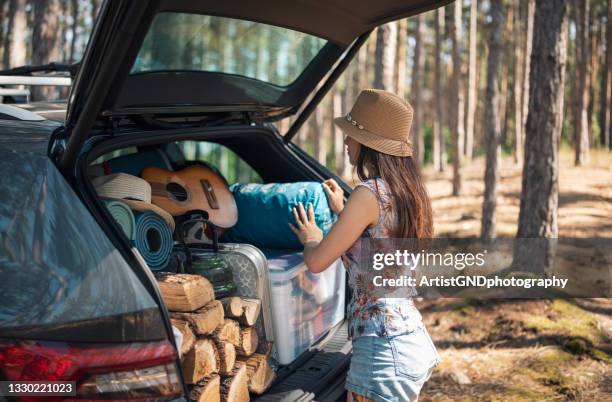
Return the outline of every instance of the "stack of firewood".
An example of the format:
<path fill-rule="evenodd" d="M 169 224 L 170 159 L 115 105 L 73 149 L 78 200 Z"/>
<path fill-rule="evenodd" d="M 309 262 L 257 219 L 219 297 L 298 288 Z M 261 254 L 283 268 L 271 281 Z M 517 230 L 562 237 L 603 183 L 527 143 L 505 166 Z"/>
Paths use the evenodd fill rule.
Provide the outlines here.
<path fill-rule="evenodd" d="M 161 273 L 156 276 L 165 304 L 170 311 L 172 325 L 182 332 L 181 359 L 185 382 L 191 386 L 190 398 L 195 401 L 210 402 L 220 401 L 227 402 L 238 402 L 249 401 L 249 392 L 260 395 L 269 387 L 275 375 L 269 363 L 270 346 L 264 353 L 256 353 L 259 342 L 258 335 L 254 326 L 260 314 L 261 300 L 233 297 L 215 300 L 213 286 L 206 278 L 198 275 Z"/>

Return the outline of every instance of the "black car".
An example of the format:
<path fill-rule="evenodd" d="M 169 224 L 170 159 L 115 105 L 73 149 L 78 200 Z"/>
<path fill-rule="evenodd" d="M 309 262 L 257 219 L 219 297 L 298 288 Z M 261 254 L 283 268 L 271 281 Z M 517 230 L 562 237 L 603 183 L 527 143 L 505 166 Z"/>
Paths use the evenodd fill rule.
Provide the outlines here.
<path fill-rule="evenodd" d="M 259 1 L 111 0 L 104 3 L 71 88 L 65 119 L 29 121 L 4 115 L 0 117 L 0 267 L 0 380 L 57 380 L 72 372 L 78 386 L 77 398 L 115 400 L 162 400 L 187 397 L 167 310 L 151 272 L 132 251 L 132 247 L 95 194 L 87 169 L 99 157 L 126 149 L 163 148 L 180 141 L 203 142 L 225 147 L 265 182 L 319 181 L 336 176 L 290 141 L 305 120 L 333 84 L 376 25 L 439 7 L 449 1 L 381 0 L 377 2 L 334 0 L 324 2 L 263 0 Z M 339 325 L 293 363 L 280 368 L 275 385 L 257 401 L 338 400 L 342 395 L 350 348 L 343 325 Z M 206 50 L 206 45 L 189 40 L 203 35 L 200 28 L 229 21 L 234 30 L 243 21 L 249 21 L 247 29 L 227 57 L 243 50 L 256 52 L 257 46 L 247 43 L 253 32 L 265 26 L 270 35 L 287 35 L 308 47 L 310 56 L 302 56 L 297 66 L 290 49 L 284 51 L 288 61 L 270 60 L 279 73 L 260 72 L 213 57 L 194 53 L 182 58 L 188 46 Z M 273 122 L 295 114 L 295 121 L 286 133 L 279 133 Z M 179 24 L 184 30 L 169 29 Z"/>

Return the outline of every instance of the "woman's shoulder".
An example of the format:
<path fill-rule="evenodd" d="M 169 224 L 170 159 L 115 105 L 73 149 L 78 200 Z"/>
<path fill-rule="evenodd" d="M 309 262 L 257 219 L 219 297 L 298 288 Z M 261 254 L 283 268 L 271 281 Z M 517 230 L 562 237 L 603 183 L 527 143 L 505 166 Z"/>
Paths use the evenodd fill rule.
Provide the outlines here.
<path fill-rule="evenodd" d="M 357 184 L 355 188 L 357 188 L 361 186 L 365 187 L 377 194 L 387 189 L 386 188 L 384 181 L 380 178 L 370 178 L 372 179 L 367 179 L 362 181 L 358 183 Z"/>
<path fill-rule="evenodd" d="M 360 187 L 364 187 L 368 189 L 373 192 L 377 199 L 382 202 L 389 201 L 389 196 L 386 185 L 383 179 L 379 178 L 371 178 L 373 179 L 368 179 L 360 182 L 356 185 L 355 189 Z"/>

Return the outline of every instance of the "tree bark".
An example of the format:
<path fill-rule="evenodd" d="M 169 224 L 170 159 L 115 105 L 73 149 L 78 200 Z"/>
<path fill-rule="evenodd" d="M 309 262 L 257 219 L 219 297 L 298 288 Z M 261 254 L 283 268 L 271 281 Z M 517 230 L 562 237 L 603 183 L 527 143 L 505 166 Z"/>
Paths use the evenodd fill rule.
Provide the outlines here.
<path fill-rule="evenodd" d="M 443 62 L 441 57 L 442 47 L 442 33 L 444 29 L 445 10 L 443 6 L 436 10 L 435 22 L 434 26 L 435 32 L 435 47 L 434 51 L 435 65 L 434 88 L 435 95 L 434 100 L 436 108 L 436 115 L 433 121 L 433 158 L 434 168 L 441 172 L 445 170 L 446 166 L 446 153 L 443 133 L 444 113 L 443 98 L 444 100 L 443 85 Z"/>
<path fill-rule="evenodd" d="M 589 35 L 588 28 L 589 0 L 574 0 L 573 5 L 576 18 L 575 64 L 576 70 L 576 76 L 573 108 L 574 116 L 573 120 L 574 122 L 573 133 L 575 152 L 575 166 L 583 165 L 588 162 L 589 144 L 588 117 L 587 112 L 589 92 L 588 91 L 588 81 L 590 66 L 589 61 Z"/>
<path fill-rule="evenodd" d="M 408 22 L 407 19 L 402 19 L 397 22 L 397 33 L 395 62 L 394 75 L 395 90 L 398 96 L 405 98 L 406 65 L 406 49 L 407 27 Z"/>
<path fill-rule="evenodd" d="M 1 53 L 2 51 L 2 57 L 4 57 L 4 52 L 5 50 L 4 45 L 4 41 L 6 18 L 5 11 L 6 13 L 6 4 L 7 0 L 0 0 L 0 47 L 2 48 Z"/>
<path fill-rule="evenodd" d="M 558 238 L 558 195 L 559 147 L 563 118 L 564 89 L 567 52 L 567 5 L 565 0 L 537 0 L 534 21 L 533 51 L 530 78 L 529 110 L 526 129 L 525 163 L 523 167 L 521 196 L 517 238 Z M 553 243 L 546 241 L 539 247 L 534 247 L 530 250 L 515 247 L 513 266 L 525 270 L 529 267 L 550 272 L 554 261 Z"/>
<path fill-rule="evenodd" d="M 345 167 L 344 148 L 344 134 L 334 123 L 333 128 L 333 142 L 335 166 L 335 171 L 339 176 L 343 176 Z M 332 104 L 333 116 L 340 116 L 344 115 L 342 108 L 342 98 L 340 92 L 334 89 L 332 96 Z"/>
<path fill-rule="evenodd" d="M 471 160 L 473 155 L 474 133 L 474 122 L 476 110 L 477 96 L 476 74 L 477 72 L 477 21 L 478 5 L 477 0 L 470 0 L 470 33 L 469 39 L 468 92 L 466 110 L 466 130 L 465 155 L 468 160 Z"/>
<path fill-rule="evenodd" d="M 186 321 L 178 319 L 171 318 L 171 324 L 175 327 L 181 332 L 182 336 L 182 342 L 180 346 L 180 353 L 181 359 L 190 351 L 194 344 L 196 338 L 190 324 Z"/>
<path fill-rule="evenodd" d="M 183 312 L 191 312 L 199 309 L 208 303 L 214 300 L 214 292 L 213 285 L 203 276 L 187 274 L 180 274 L 158 273 L 156 279 L 165 304 L 170 311 Z"/>
<path fill-rule="evenodd" d="M 523 74 L 522 49 L 523 49 L 519 34 L 524 27 L 521 24 L 521 18 L 520 7 L 517 6 L 516 12 L 514 14 L 514 26 L 515 30 L 514 41 L 514 87 L 513 91 L 514 99 L 514 163 L 519 164 L 522 160 L 523 129 L 522 118 L 522 92 Z"/>
<path fill-rule="evenodd" d="M 3 64 L 5 69 L 21 66 L 26 64 L 26 41 L 27 27 L 26 4 L 26 0 L 10 0 L 9 5 L 7 18 L 8 22 L 4 39 L 4 43 Z"/>
<path fill-rule="evenodd" d="M 79 16 L 79 0 L 71 0 L 71 15 L 72 25 L 71 29 L 72 33 L 72 36 L 70 44 L 69 57 L 69 61 L 72 63 L 76 61 L 75 58 L 76 44 L 78 36 Z"/>
<path fill-rule="evenodd" d="M 487 83 L 485 101 L 485 133 L 486 155 L 485 186 L 481 227 L 481 238 L 488 241 L 496 237 L 496 221 L 497 185 L 499 178 L 499 172 L 498 163 L 500 155 L 500 109 L 499 105 L 500 99 L 499 77 L 503 42 L 502 38 L 504 17 L 502 0 L 491 0 L 490 11 L 490 24 L 488 28 L 489 44 L 489 50 L 487 64 Z"/>
<path fill-rule="evenodd" d="M 193 347 L 184 357 L 182 364 L 184 379 L 187 384 L 196 384 L 207 376 L 208 376 L 219 371 L 219 357 L 218 352 L 214 344 L 213 340 L 206 338 L 199 338 L 195 343 Z"/>
<path fill-rule="evenodd" d="M 600 101 L 600 124 L 602 137 L 606 139 L 605 142 L 610 149 L 612 149 L 612 64 L 612 0 L 607 0 L 607 19 L 606 28 L 605 51 L 605 57 L 604 66 L 602 70 L 603 77 L 602 78 L 602 89 Z"/>
<path fill-rule="evenodd" d="M 374 88 L 390 91 L 394 91 L 393 73 L 397 34 L 397 26 L 395 22 L 391 22 L 378 27 L 377 31 L 375 56 L 376 60 L 374 68 Z"/>
<path fill-rule="evenodd" d="M 509 93 L 509 84 L 510 68 L 512 56 L 510 53 L 511 49 L 507 45 L 513 35 L 513 17 L 517 3 L 513 1 L 508 7 L 508 14 L 505 20 L 505 27 L 502 39 L 502 57 L 500 87 L 499 102 L 500 136 L 499 141 L 501 145 L 505 145 L 507 141 L 507 125 L 509 109 L 508 103 Z"/>
<path fill-rule="evenodd" d="M 189 322 L 197 335 L 209 335 L 215 332 L 220 325 L 224 323 L 224 314 L 222 304 L 217 300 L 213 300 L 208 303 L 199 309 L 191 313 L 179 312 L 171 312 L 171 318 L 183 320 Z"/>
<path fill-rule="evenodd" d="M 592 32 L 588 35 L 589 43 L 589 57 L 590 71 L 588 79 L 588 98 L 587 113 L 588 133 L 590 133 L 590 146 L 596 146 L 596 139 L 594 135 L 593 124 L 593 115 L 597 96 L 595 88 L 602 84 L 598 81 L 599 69 L 599 42 L 601 31 L 601 25 L 597 18 L 596 14 L 598 11 L 598 5 L 596 2 L 590 10 L 589 17 L 589 25 L 591 28 L 586 28 Z"/>
<path fill-rule="evenodd" d="M 195 385 L 191 390 L 189 396 L 189 400 L 197 402 L 221 402 L 220 389 L 220 376 L 217 374 L 211 374 L 210 376 L 206 376 Z"/>
<path fill-rule="evenodd" d="M 321 103 L 313 112 L 310 118 L 311 121 L 310 132 L 314 147 L 314 156 L 317 161 L 323 165 L 327 164 L 326 163 L 326 139 L 324 123 L 324 108 Z"/>
<path fill-rule="evenodd" d="M 462 65 L 461 54 L 461 47 L 460 43 L 462 38 L 461 26 L 462 22 L 462 1 L 455 1 L 453 5 L 453 15 L 451 20 L 450 33 L 452 45 L 452 59 L 453 65 L 451 83 L 451 105 L 450 109 L 451 117 L 450 121 L 452 140 L 452 146 L 451 155 L 453 167 L 452 192 L 455 197 L 462 193 L 462 162 L 464 139 L 464 121 L 463 117 L 464 107 L 464 99 L 461 87 L 462 78 L 461 69 Z"/>
<path fill-rule="evenodd" d="M 423 79 L 424 61 L 424 30 L 425 26 L 423 14 L 419 14 L 415 19 L 415 42 L 412 74 L 411 83 L 411 91 L 410 102 L 413 108 L 412 137 L 414 152 L 413 158 L 419 165 L 423 165 L 425 152 L 424 141 L 424 137 L 422 128 L 423 114 L 423 100 L 421 88 L 421 83 Z"/>
<path fill-rule="evenodd" d="M 523 55 L 523 59 L 524 63 L 523 70 L 522 106 L 521 119 L 522 117 L 522 135 L 521 144 L 525 143 L 527 117 L 528 117 L 528 110 L 530 90 L 530 75 L 533 40 L 533 31 L 535 11 L 535 0 L 528 0 L 527 7 L 526 25 L 525 44 Z M 521 154 L 519 158 L 519 163 L 522 162 L 524 155 L 524 144 L 521 147 Z"/>
<path fill-rule="evenodd" d="M 101 0 L 91 0 L 91 13 L 92 25 L 96 20 L 99 12 Z"/>
<path fill-rule="evenodd" d="M 34 19 L 34 23 L 32 35 L 32 65 L 38 65 L 58 61 L 58 43 L 59 21 L 60 9 L 59 0 L 33 0 Z M 52 86 L 35 86 L 31 88 L 32 100 L 49 100 L 53 98 L 55 93 L 55 88 Z"/>

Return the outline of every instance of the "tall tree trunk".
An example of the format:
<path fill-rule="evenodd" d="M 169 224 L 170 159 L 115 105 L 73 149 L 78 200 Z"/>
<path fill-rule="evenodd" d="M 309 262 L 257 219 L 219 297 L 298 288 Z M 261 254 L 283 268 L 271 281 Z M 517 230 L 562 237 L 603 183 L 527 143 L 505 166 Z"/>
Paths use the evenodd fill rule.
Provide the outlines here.
<path fill-rule="evenodd" d="M 310 118 L 311 124 L 309 129 L 310 133 L 313 143 L 313 155 L 316 160 L 325 166 L 326 151 L 324 119 L 324 108 L 321 103 L 313 112 Z"/>
<path fill-rule="evenodd" d="M 443 70 L 441 53 L 442 51 L 442 35 L 444 28 L 445 11 L 443 6 L 436 10 L 435 23 L 435 43 L 434 56 L 435 62 L 434 91 L 435 93 L 434 100 L 436 107 L 436 115 L 433 121 L 433 160 L 435 169 L 441 172 L 445 170 L 446 166 L 446 153 L 443 134 L 444 112 L 443 101 L 444 97 L 443 90 Z"/>
<path fill-rule="evenodd" d="M 531 62 L 529 108 L 526 130 L 525 163 L 523 167 L 521 196 L 517 238 L 558 238 L 558 199 L 559 147 L 563 118 L 564 89 L 567 52 L 567 32 L 568 28 L 566 0 L 537 0 L 534 21 L 533 54 Z M 515 247 L 513 266 L 523 270 L 531 266 L 549 273 L 554 261 L 554 250 L 552 243 L 541 243 L 529 242 L 530 250 Z"/>
<path fill-rule="evenodd" d="M 489 44 L 489 50 L 487 64 L 487 83 L 485 101 L 485 134 L 486 156 L 485 184 L 481 228 L 481 239 L 490 240 L 496 237 L 496 221 L 497 185 L 499 178 L 500 139 L 501 135 L 500 118 L 500 96 L 499 79 L 503 40 L 503 24 L 504 20 L 502 0 L 491 0 L 490 13 L 490 24 L 488 28 Z"/>
<path fill-rule="evenodd" d="M 451 105 L 450 109 L 451 115 L 451 124 L 452 146 L 451 154 L 453 167 L 453 177 L 452 184 L 453 190 L 453 195 L 457 196 L 462 193 L 462 163 L 464 139 L 464 99 L 462 89 L 462 69 L 461 46 L 462 32 L 461 28 L 462 20 L 462 1 L 456 1 L 453 5 L 453 17 L 451 21 L 450 32 L 452 47 L 452 57 L 453 65 L 451 83 Z"/>
<path fill-rule="evenodd" d="M 333 144 L 335 167 L 335 173 L 342 177 L 345 168 L 344 163 L 345 162 L 344 155 L 344 136 L 341 130 L 334 124 L 332 125 L 333 133 Z M 341 93 L 335 89 L 332 94 L 332 116 L 339 116 L 343 115 L 342 98 Z"/>
<path fill-rule="evenodd" d="M 600 124 L 602 137 L 609 148 L 612 149 L 612 64 L 612 0 L 607 0 L 607 9 L 605 45 L 605 52 L 604 65 L 602 69 L 602 83 L 600 99 Z"/>
<path fill-rule="evenodd" d="M 75 57 L 76 45 L 78 37 L 79 17 L 79 0 L 71 0 L 71 13 L 72 25 L 71 29 L 72 33 L 72 36 L 70 44 L 69 57 L 70 62 L 76 62 Z"/>
<path fill-rule="evenodd" d="M 425 26 L 423 13 L 415 16 L 415 42 L 411 83 L 411 90 L 410 101 L 413 109 L 412 137 L 414 152 L 414 160 L 421 166 L 424 161 L 424 137 L 422 128 L 423 114 L 423 103 L 421 87 L 421 83 L 423 79 L 424 59 L 423 45 L 424 39 L 424 30 Z"/>
<path fill-rule="evenodd" d="M 376 41 L 376 51 L 375 55 L 376 59 L 374 70 L 374 88 L 381 89 L 388 91 L 394 91 L 393 75 L 394 61 L 396 48 L 397 30 L 397 26 L 395 22 L 391 22 L 378 27 Z"/>
<path fill-rule="evenodd" d="M 26 64 L 26 39 L 27 31 L 26 0 L 10 0 L 8 12 L 8 24 L 4 40 L 4 45 L 3 64 L 5 69 L 13 67 L 21 66 Z"/>
<path fill-rule="evenodd" d="M 34 12 L 34 25 L 32 35 L 32 64 L 36 65 L 58 61 L 58 42 L 59 19 L 60 9 L 59 0 L 32 0 Z M 32 100 L 46 100 L 52 98 L 55 92 L 55 88 L 50 86 L 42 87 L 32 87 Z"/>
<path fill-rule="evenodd" d="M 590 11 L 589 20 L 589 24 L 591 32 L 589 35 L 589 57 L 590 71 L 588 79 L 588 99 L 587 114 L 588 132 L 591 133 L 590 140 L 592 146 L 597 146 L 596 142 L 597 140 L 594 135 L 593 124 L 593 115 L 597 99 L 596 87 L 602 84 L 598 81 L 599 71 L 599 42 L 601 31 L 601 25 L 596 14 L 599 10 L 598 3 L 594 3 Z"/>
<path fill-rule="evenodd" d="M 508 15 L 506 19 L 505 28 L 502 39 L 502 60 L 501 82 L 499 104 L 500 109 L 499 113 L 500 123 L 500 144 L 505 145 L 507 141 L 507 126 L 509 110 L 508 102 L 509 96 L 509 82 L 511 59 L 512 59 L 511 48 L 505 45 L 509 42 L 513 35 L 514 31 L 513 22 L 516 5 L 516 2 L 512 2 L 508 7 Z"/>
<path fill-rule="evenodd" d="M 466 110 L 466 132 L 465 155 L 468 160 L 472 160 L 474 140 L 474 122 L 476 110 L 477 96 L 476 73 L 477 75 L 477 21 L 478 5 L 477 0 L 470 0 L 470 27 L 469 48 L 468 83 L 468 90 Z"/>
<path fill-rule="evenodd" d="M 6 4 L 7 0 L 0 0 L 0 46 L 2 49 L 2 56 L 3 58 L 4 48 L 4 36 L 5 22 L 6 24 L 5 18 Z"/>
<path fill-rule="evenodd" d="M 535 0 L 528 0 L 527 6 L 525 44 L 523 55 L 523 59 L 524 63 L 523 72 L 522 105 L 522 109 L 521 116 L 523 120 L 522 127 L 522 131 L 523 137 L 521 141 L 521 145 L 525 143 L 527 117 L 528 117 L 528 110 L 530 91 L 530 78 L 533 38 L 534 21 L 535 11 Z M 518 161 L 522 161 L 524 153 L 524 146 L 521 147 L 521 157 Z"/>
<path fill-rule="evenodd" d="M 396 50 L 394 74 L 395 91 L 400 97 L 404 98 L 406 94 L 405 92 L 406 70 L 406 49 L 407 27 L 408 23 L 407 19 L 402 19 L 397 22 L 397 31 Z"/>
<path fill-rule="evenodd" d="M 366 44 L 367 46 L 366 69 L 365 81 L 366 87 L 371 87 L 373 86 L 376 66 L 376 56 L 377 38 L 377 34 L 370 35 L 370 36 Z M 365 87 L 360 87 L 364 89 Z"/>
<path fill-rule="evenodd" d="M 368 43 L 364 43 L 360 49 L 357 56 L 357 65 L 354 71 L 353 79 L 353 83 L 356 89 L 355 94 L 355 99 L 353 99 L 349 107 L 350 108 L 361 90 L 365 89 L 368 85 L 368 72 L 367 67 L 369 54 L 369 50 Z"/>
<path fill-rule="evenodd" d="M 520 7 L 517 6 L 516 12 L 514 14 L 514 25 L 515 31 L 513 47 L 514 47 L 514 81 L 513 85 L 514 105 L 514 163 L 519 164 L 522 160 L 522 147 L 523 131 L 524 127 L 522 123 L 522 93 L 523 73 L 522 69 L 523 63 L 521 59 L 523 45 L 520 40 L 520 32 L 522 32 L 523 27 L 520 22 L 521 18 Z"/>
<path fill-rule="evenodd" d="M 101 0 L 91 0 L 91 13 L 92 25 L 96 20 L 99 12 Z"/>
<path fill-rule="evenodd" d="M 575 64 L 576 68 L 576 75 L 573 113 L 574 111 L 574 127 L 575 165 L 579 166 L 587 163 L 589 150 L 589 138 L 587 108 L 589 92 L 588 93 L 589 62 L 589 35 L 588 26 L 589 6 L 590 0 L 574 0 L 573 5 L 576 18 Z"/>

